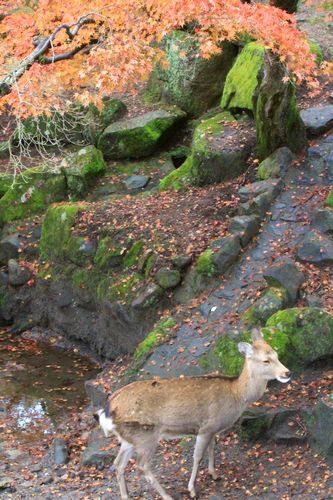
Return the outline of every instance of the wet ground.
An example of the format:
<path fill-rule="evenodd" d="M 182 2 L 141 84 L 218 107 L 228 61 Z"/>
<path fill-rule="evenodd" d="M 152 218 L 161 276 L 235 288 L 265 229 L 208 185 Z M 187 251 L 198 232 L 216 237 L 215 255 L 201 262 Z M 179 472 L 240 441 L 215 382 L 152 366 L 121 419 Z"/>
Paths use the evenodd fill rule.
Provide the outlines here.
<path fill-rule="evenodd" d="M 61 349 L 53 347 L 46 343 L 38 343 L 34 340 L 25 339 L 0 329 L 0 460 L 14 458 L 11 443 L 13 438 L 24 446 L 41 440 L 52 434 L 64 416 L 81 408 L 86 402 L 86 397 L 84 389 L 84 381 L 95 376 L 98 370 L 97 366 L 74 352 L 66 352 Z"/>

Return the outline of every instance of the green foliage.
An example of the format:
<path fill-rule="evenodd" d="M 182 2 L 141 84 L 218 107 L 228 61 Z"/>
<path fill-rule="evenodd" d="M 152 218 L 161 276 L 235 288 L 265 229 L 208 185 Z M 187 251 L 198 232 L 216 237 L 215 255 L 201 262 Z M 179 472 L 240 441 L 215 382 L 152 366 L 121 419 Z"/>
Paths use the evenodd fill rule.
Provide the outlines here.
<path fill-rule="evenodd" d="M 331 190 L 327 197 L 325 201 L 325 206 L 330 207 L 328 208 L 333 208 L 333 190 Z"/>
<path fill-rule="evenodd" d="M 203 252 L 198 258 L 196 262 L 196 269 L 199 273 L 204 275 L 208 277 L 210 277 L 216 274 L 216 267 L 212 261 L 212 253 L 213 255 L 212 249 L 209 248 Z"/>
<path fill-rule="evenodd" d="M 138 258 L 144 246 L 144 242 L 139 240 L 135 242 L 125 256 L 123 262 L 125 267 L 132 267 L 138 260 Z"/>

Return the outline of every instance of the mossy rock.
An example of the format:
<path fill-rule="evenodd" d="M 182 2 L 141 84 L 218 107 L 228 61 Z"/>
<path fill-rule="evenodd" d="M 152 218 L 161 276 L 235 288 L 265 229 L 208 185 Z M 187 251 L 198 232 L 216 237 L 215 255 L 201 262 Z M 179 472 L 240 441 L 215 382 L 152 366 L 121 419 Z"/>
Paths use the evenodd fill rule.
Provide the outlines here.
<path fill-rule="evenodd" d="M 201 254 L 199 256 L 196 262 L 196 266 L 195 266 L 198 273 L 204 275 L 209 278 L 217 274 L 217 269 L 215 265 L 212 260 L 212 257 L 213 253 L 212 249 L 209 248 L 206 250 Z"/>
<path fill-rule="evenodd" d="M 160 286 L 164 289 L 169 289 L 174 288 L 180 283 L 181 279 L 181 275 L 179 271 L 175 269 L 164 268 L 160 268 L 157 272 L 155 276 L 155 279 Z"/>
<path fill-rule="evenodd" d="M 120 275 L 112 276 L 105 282 L 107 286 L 101 287 L 97 290 L 97 297 L 101 299 L 105 299 L 106 298 L 111 301 L 119 301 L 125 303 L 130 304 L 136 295 L 139 287 L 142 283 L 142 276 L 138 273 L 125 273 Z"/>
<path fill-rule="evenodd" d="M 330 207 L 328 208 L 333 208 L 333 190 L 331 190 L 327 197 L 325 201 L 325 206 Z"/>
<path fill-rule="evenodd" d="M 237 58 L 227 76 L 223 92 L 221 103 L 221 108 L 232 109 L 244 109 L 253 112 L 254 110 L 253 97 L 259 84 L 259 74 L 264 62 L 264 47 L 257 43 L 253 42 L 245 46 Z"/>
<path fill-rule="evenodd" d="M 94 263 L 98 269 L 102 271 L 106 271 L 112 268 L 118 267 L 122 265 L 124 257 L 124 249 L 118 246 L 111 237 L 104 237 L 99 241 L 96 253 L 94 259 Z"/>
<path fill-rule="evenodd" d="M 279 148 L 273 153 L 260 163 L 258 169 L 256 177 L 259 180 L 266 180 L 270 178 L 276 178 L 285 177 L 294 160 L 294 156 L 288 147 L 284 147 Z"/>
<path fill-rule="evenodd" d="M 164 342 L 169 338 L 171 334 L 171 330 L 175 324 L 174 320 L 170 317 L 166 318 L 163 318 L 158 321 L 155 326 L 146 337 L 138 346 L 134 354 L 133 359 L 134 362 L 133 365 L 137 369 L 144 361 L 147 357 L 153 350 L 156 346 Z"/>
<path fill-rule="evenodd" d="M 12 185 L 13 183 L 13 176 L 9 174 L 4 173 L 0 173 L 0 198 L 7 192 Z"/>
<path fill-rule="evenodd" d="M 129 250 L 126 254 L 124 258 L 124 265 L 127 267 L 131 267 L 135 265 L 138 262 L 139 258 L 144 246 L 144 242 L 140 240 L 139 240 L 134 243 L 131 246 Z"/>
<path fill-rule="evenodd" d="M 122 118 L 126 114 L 127 108 L 125 104 L 119 99 L 111 98 L 104 97 L 102 109 L 100 111 L 94 104 L 90 104 L 87 109 L 87 116 L 89 124 L 89 134 L 92 144 L 97 144 L 99 138 L 102 133 L 109 125 Z"/>
<path fill-rule="evenodd" d="M 98 147 L 107 159 L 125 159 L 146 157 L 150 155 L 161 145 L 164 140 L 168 138 L 174 129 L 175 125 L 185 118 L 186 114 L 176 106 L 148 112 L 141 116 L 119 121 L 112 124 L 104 130 L 98 142 Z"/>
<path fill-rule="evenodd" d="M 160 181 L 159 186 L 159 191 L 164 191 L 170 189 L 178 191 L 185 188 L 191 184 L 192 178 L 192 169 L 193 159 L 190 155 L 186 160 L 181 166 L 170 173 Z"/>
<path fill-rule="evenodd" d="M 0 223 L 4 224 L 14 220 L 26 218 L 31 215 L 43 212 L 52 203 L 61 201 L 65 199 L 67 194 L 65 176 L 58 171 L 47 170 L 45 167 L 35 167 L 26 170 L 15 178 L 15 181 L 6 192 L 0 201 Z"/>
<path fill-rule="evenodd" d="M 97 178 L 105 173 L 106 169 L 102 152 L 93 146 L 88 146 L 68 155 L 61 163 L 61 169 L 66 178 L 68 190 L 73 199 L 82 198 L 87 192 L 90 187 L 96 182 Z"/>
<path fill-rule="evenodd" d="M 79 265 L 85 263 L 86 257 L 80 253 L 80 248 L 83 242 L 83 238 L 79 236 L 75 236 L 72 231 L 75 225 L 76 218 L 79 213 L 87 208 L 84 204 L 64 204 L 62 205 L 49 207 L 42 226 L 42 231 L 40 243 L 40 255 L 42 261 L 48 261 L 62 263 L 69 261 Z"/>
<path fill-rule="evenodd" d="M 201 57 L 198 37 L 185 31 L 177 30 L 166 36 L 161 44 L 166 56 L 167 65 L 160 64 L 156 65 L 149 79 L 145 96 L 148 101 L 157 102 L 162 101 L 178 105 L 181 109 L 194 116 L 199 116 L 210 107 L 215 104 L 221 95 L 224 81 L 237 53 L 237 48 L 229 42 L 222 43 L 222 52 L 207 59 Z"/>
<path fill-rule="evenodd" d="M 251 327 L 257 325 L 265 325 L 266 321 L 276 312 L 282 309 L 287 305 L 288 301 L 287 292 L 283 288 L 279 288 L 269 287 L 265 292 L 253 305 L 249 307 L 245 313 L 243 314 L 242 319 L 247 326 Z"/>
<path fill-rule="evenodd" d="M 267 322 L 267 326 L 276 328 L 288 336 L 290 343 L 289 348 L 301 365 L 305 365 L 322 358 L 328 357 L 333 355 L 333 315 L 330 314 L 319 308 L 309 308 L 293 308 L 278 312 L 271 317 Z"/>

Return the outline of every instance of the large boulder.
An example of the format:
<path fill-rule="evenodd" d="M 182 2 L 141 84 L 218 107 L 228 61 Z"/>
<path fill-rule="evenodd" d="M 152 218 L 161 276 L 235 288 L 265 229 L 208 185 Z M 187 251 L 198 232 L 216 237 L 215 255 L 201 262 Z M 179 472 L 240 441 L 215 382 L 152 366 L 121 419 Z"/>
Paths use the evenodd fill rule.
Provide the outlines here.
<path fill-rule="evenodd" d="M 298 153 L 304 149 L 306 145 L 306 139 L 305 128 L 300 116 L 297 104 L 294 85 L 290 81 L 285 82 L 283 79 L 287 77 L 285 68 L 278 60 L 276 56 L 270 54 L 265 51 L 265 63 L 263 66 L 263 75 L 261 83 L 259 87 L 255 105 L 255 114 L 257 134 L 257 147 L 259 158 L 264 159 L 281 146 L 288 146 L 292 152 Z"/>
<path fill-rule="evenodd" d="M 329 236 L 326 235 L 314 229 L 307 232 L 302 239 L 298 247 L 297 254 L 297 258 L 302 261 L 308 262 L 319 265 L 333 264 L 333 239 Z"/>
<path fill-rule="evenodd" d="M 288 297 L 289 303 L 295 303 L 297 298 L 299 289 L 301 285 L 305 280 L 305 276 L 298 268 L 293 260 L 287 257 L 281 257 L 276 259 L 273 265 L 264 270 L 263 275 L 269 286 L 278 287 L 284 289 L 286 292 Z"/>
<path fill-rule="evenodd" d="M 148 156 L 154 152 L 166 138 L 168 138 L 174 129 L 174 126 L 186 116 L 184 112 L 175 106 L 148 112 L 143 115 L 118 121 L 112 124 L 104 130 L 98 142 L 98 147 L 103 153 L 105 158 L 112 159 L 139 158 Z"/>
<path fill-rule="evenodd" d="M 105 173 L 106 169 L 102 152 L 93 146 L 88 146 L 69 155 L 62 160 L 61 165 L 61 169 L 66 178 L 68 190 L 71 196 L 75 199 L 83 197 L 94 183 L 98 177 Z"/>
<path fill-rule="evenodd" d="M 222 43 L 222 52 L 208 59 L 202 58 L 200 54 L 200 48 L 197 37 L 184 31 L 176 31 L 167 36 L 162 43 L 168 65 L 158 64 L 154 69 L 149 79 L 146 94 L 148 99 L 154 101 L 163 101 L 177 105 L 185 111 L 194 116 L 199 116 L 210 107 L 215 104 L 221 95 L 224 81 L 237 53 L 237 47 L 228 42 Z"/>
<path fill-rule="evenodd" d="M 308 427 L 310 435 L 310 443 L 316 451 L 323 453 L 329 457 L 333 457 L 333 392 L 319 401 L 308 421 Z"/>
<path fill-rule="evenodd" d="M 264 180 L 270 178 L 274 178 L 285 177 L 294 160 L 294 156 L 288 147 L 282 147 L 277 149 L 277 150 L 260 163 L 258 168 L 257 175 L 257 180 Z"/>
<path fill-rule="evenodd" d="M 264 62 L 264 47 L 257 43 L 251 42 L 245 46 L 239 55 L 227 76 L 223 92 L 221 103 L 221 108 L 232 109 L 244 109 L 253 112 L 254 108 L 253 97 L 260 82 L 260 71 Z"/>
<path fill-rule="evenodd" d="M 26 170 L 20 175 L 16 177 L 11 187 L 0 200 L 0 225 L 11 221 L 28 217 L 30 215 L 39 213 L 45 211 L 48 205 L 52 203 L 64 200 L 67 194 L 66 180 L 63 174 L 58 170 L 52 170 L 42 167 L 36 167 Z"/>

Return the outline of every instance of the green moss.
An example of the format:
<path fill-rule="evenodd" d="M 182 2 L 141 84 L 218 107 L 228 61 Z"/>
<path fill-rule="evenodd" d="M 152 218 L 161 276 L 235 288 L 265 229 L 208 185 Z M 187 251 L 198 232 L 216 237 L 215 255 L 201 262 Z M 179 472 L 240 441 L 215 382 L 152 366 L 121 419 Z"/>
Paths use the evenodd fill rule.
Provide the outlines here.
<path fill-rule="evenodd" d="M 264 325 L 270 316 L 281 309 L 283 309 L 287 304 L 287 294 L 285 290 L 281 288 L 269 287 L 259 299 L 251 306 L 247 310 L 242 316 L 244 323 L 250 327 L 257 325 Z"/>
<path fill-rule="evenodd" d="M 113 277 L 109 280 L 107 288 L 105 292 L 104 299 L 106 296 L 109 300 L 114 301 L 130 302 L 135 296 L 137 289 L 138 285 L 142 282 L 142 276 L 136 272 L 131 274 L 124 274 L 119 276 Z"/>
<path fill-rule="evenodd" d="M 153 254 L 149 256 L 146 262 L 144 270 L 145 277 L 148 278 L 150 275 L 157 261 L 158 257 L 156 254 Z"/>
<path fill-rule="evenodd" d="M 212 138 L 216 135 L 220 135 L 223 131 L 224 124 L 227 122 L 234 122 L 236 121 L 232 114 L 227 111 L 224 111 L 212 117 L 207 119 L 202 120 L 196 128 L 194 132 L 192 152 L 197 153 L 205 153 L 209 148 L 209 143 Z"/>
<path fill-rule="evenodd" d="M 153 349 L 153 348 L 162 343 L 170 336 L 170 332 L 171 328 L 175 325 L 174 320 L 170 317 L 166 318 L 163 318 L 157 322 L 154 328 L 147 336 L 138 346 L 134 354 L 134 361 L 136 362 L 140 361 L 148 355 Z"/>
<path fill-rule="evenodd" d="M 123 257 L 124 251 L 121 247 L 117 246 L 114 241 L 111 237 L 104 237 L 99 241 L 96 253 L 94 259 L 95 264 L 99 270 L 106 270 L 122 265 L 123 261 Z"/>
<path fill-rule="evenodd" d="M 13 176 L 8 174 L 2 173 L 0 173 L 0 198 L 4 196 L 5 194 L 13 184 Z"/>
<path fill-rule="evenodd" d="M 177 191 L 183 189 L 188 186 L 191 182 L 191 174 L 193 158 L 190 155 L 183 164 L 179 168 L 174 170 L 160 181 L 159 188 L 160 191 L 164 191 L 170 189 L 176 190 Z"/>
<path fill-rule="evenodd" d="M 71 154 L 62 161 L 61 166 L 62 171 L 66 177 L 68 190 L 73 199 L 77 199 L 83 197 L 91 186 L 95 183 L 97 178 L 105 173 L 106 169 L 102 152 L 97 149 L 93 146 L 88 146 Z"/>
<path fill-rule="evenodd" d="M 0 201 L 0 222 L 7 223 L 13 220 L 22 219 L 34 214 L 40 213 L 46 210 L 47 206 L 53 202 L 62 201 L 66 195 L 66 184 L 64 176 L 58 172 L 47 171 L 44 167 L 35 167 L 24 171 L 23 174 L 16 177 L 15 181 L 6 192 Z"/>
<path fill-rule="evenodd" d="M 244 47 L 228 74 L 225 84 L 220 107 L 230 109 L 246 109 L 253 112 L 254 108 L 253 103 L 253 96 L 258 86 L 258 76 L 263 63 L 264 51 L 264 47 L 255 42 L 251 42 Z"/>
<path fill-rule="evenodd" d="M 85 269 L 77 269 L 73 272 L 72 277 L 72 282 L 75 288 L 86 288 L 90 282 L 92 272 Z"/>
<path fill-rule="evenodd" d="M 180 283 L 181 279 L 181 275 L 179 271 L 175 269 L 171 269 L 164 267 L 165 268 L 160 268 L 157 272 L 155 276 L 155 279 L 160 286 L 164 289 L 167 289 L 174 288 Z"/>
<path fill-rule="evenodd" d="M 139 255 L 141 252 L 144 246 L 144 242 L 139 240 L 133 244 L 128 252 L 125 256 L 123 262 L 126 267 L 132 267 L 138 260 Z"/>
<path fill-rule="evenodd" d="M 317 308 L 293 308 L 277 312 L 267 322 L 267 326 L 271 326 L 276 328 L 286 335 L 287 335 L 290 341 L 290 345 L 289 354 L 300 364 L 305 365 L 316 360 L 333 354 L 333 316 L 321 309 Z"/>
<path fill-rule="evenodd" d="M 325 201 L 325 206 L 330 207 L 328 208 L 333 208 L 333 190 L 331 190 L 327 197 Z"/>
<path fill-rule="evenodd" d="M 323 62 L 324 58 L 324 56 L 322 50 L 318 44 L 315 40 L 309 39 L 308 41 L 309 43 L 311 54 L 313 54 L 316 56 L 315 61 L 318 66 Z"/>
<path fill-rule="evenodd" d="M 79 249 L 84 239 L 71 233 L 78 213 L 86 208 L 86 205 L 72 204 L 65 204 L 63 205 L 50 207 L 47 212 L 42 227 L 42 232 L 40 244 L 40 254 L 42 260 L 57 262 L 62 262 L 69 260 L 77 264 L 82 264 L 85 260 L 85 256 L 81 255 Z"/>
<path fill-rule="evenodd" d="M 203 252 L 198 258 L 196 262 L 196 269 L 199 273 L 204 275 L 208 277 L 210 277 L 216 274 L 216 267 L 212 261 L 212 253 L 213 255 L 212 249 L 208 249 Z"/>

